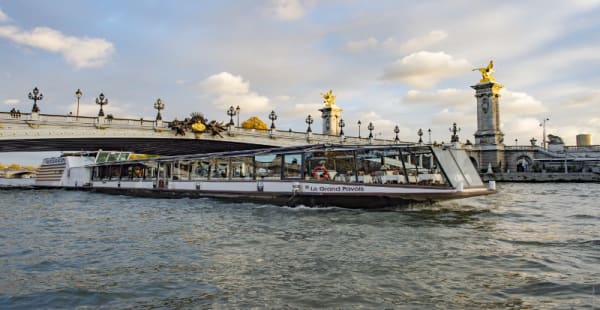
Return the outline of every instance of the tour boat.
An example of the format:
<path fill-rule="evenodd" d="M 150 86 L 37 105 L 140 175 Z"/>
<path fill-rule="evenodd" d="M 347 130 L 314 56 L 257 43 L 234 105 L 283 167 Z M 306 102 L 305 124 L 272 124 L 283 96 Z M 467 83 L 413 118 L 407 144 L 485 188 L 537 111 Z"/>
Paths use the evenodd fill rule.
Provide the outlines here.
<path fill-rule="evenodd" d="M 45 159 L 38 174 L 35 186 L 84 189 L 99 192 L 156 197 L 207 197 L 292 206 L 335 206 L 349 208 L 381 208 L 399 206 L 414 202 L 427 202 L 491 194 L 496 192 L 493 181 L 486 187 L 464 150 L 454 148 L 450 145 L 444 146 L 395 144 L 391 145 L 310 145 L 304 146 L 149 158 L 126 152 L 101 151 L 84 153 L 65 153 L 61 157 Z"/>

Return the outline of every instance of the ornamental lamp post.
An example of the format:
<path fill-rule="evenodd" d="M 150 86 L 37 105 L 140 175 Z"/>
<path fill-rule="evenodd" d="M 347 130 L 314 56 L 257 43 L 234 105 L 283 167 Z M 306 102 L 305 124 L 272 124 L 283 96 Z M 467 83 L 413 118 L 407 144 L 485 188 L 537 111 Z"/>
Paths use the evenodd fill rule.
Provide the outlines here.
<path fill-rule="evenodd" d="M 98 115 L 100 117 L 104 117 L 103 105 L 107 105 L 109 101 L 108 100 L 102 92 L 96 99 L 96 104 L 100 105 L 100 109 Z"/>
<path fill-rule="evenodd" d="M 397 124 L 394 129 L 395 137 L 394 141 L 397 145 L 400 141 L 399 137 L 398 135 L 400 131 L 399 127 L 398 126 Z"/>
<path fill-rule="evenodd" d="M 76 116 L 76 120 L 78 120 L 80 108 L 80 98 L 81 98 L 83 94 L 81 90 L 80 91 L 79 87 L 75 93 L 75 94 L 77 98 L 77 107 Z"/>
<path fill-rule="evenodd" d="M 530 139 L 531 146 L 535 146 L 537 141 L 538 140 L 534 138 L 536 137 L 532 137 L 532 139 Z"/>
<path fill-rule="evenodd" d="M 237 127 L 240 127 L 240 111 L 241 109 L 239 105 L 238 104 L 236 108 L 237 122 Z"/>
<path fill-rule="evenodd" d="M 369 143 L 371 144 L 373 139 L 373 135 L 372 132 L 375 128 L 373 124 L 371 123 L 373 122 L 370 122 L 367 128 L 368 129 L 370 133 L 369 134 Z"/>
<path fill-rule="evenodd" d="M 431 144 L 432 144 L 431 135 L 431 130 L 429 127 L 428 131 L 429 139 L 428 143 Z"/>
<path fill-rule="evenodd" d="M 358 127 L 358 137 L 360 140 L 361 136 L 361 125 L 362 123 L 359 119 L 357 123 Z"/>
<path fill-rule="evenodd" d="M 459 142 L 459 137 L 457 133 L 461 131 L 461 128 L 458 128 L 456 122 L 454 122 L 452 127 L 448 130 L 454 134 L 451 137 L 451 141 L 452 143 L 457 142 Z"/>
<path fill-rule="evenodd" d="M 417 133 L 419 137 L 418 144 L 421 145 L 423 143 L 422 138 L 423 132 L 421 128 L 420 128 Z"/>
<path fill-rule="evenodd" d="M 40 110 L 37 104 L 37 101 L 43 99 L 43 94 L 38 91 L 40 90 L 36 87 L 34 87 L 33 91 L 28 94 L 28 97 L 29 99 L 34 101 L 34 103 L 32 109 L 32 113 L 39 113 Z"/>
<path fill-rule="evenodd" d="M 340 119 L 339 123 L 340 131 L 340 136 L 344 137 L 342 136 L 344 136 L 344 132 L 343 129 L 345 126 L 346 125 L 343 119 Z"/>
<path fill-rule="evenodd" d="M 273 134 L 273 131 L 276 129 L 274 121 L 277 119 L 277 115 L 274 110 L 272 110 L 269 115 L 268 117 L 271 121 L 270 132 L 271 138 Z"/>
<path fill-rule="evenodd" d="M 156 121 L 162 121 L 161 110 L 163 110 L 165 105 L 164 104 L 160 98 L 158 98 L 154 104 L 154 110 L 155 108 L 158 112 L 156 117 Z"/>
<path fill-rule="evenodd" d="M 274 110 L 272 110 L 269 115 L 268 118 L 271 120 L 271 124 L 270 129 L 273 130 L 276 128 L 274 122 L 276 119 L 277 121 L 277 115 Z"/>
<path fill-rule="evenodd" d="M 227 115 L 230 116 L 230 122 L 228 123 L 228 127 L 234 126 L 235 124 L 232 117 L 236 115 L 236 111 L 234 107 L 233 106 L 229 106 L 231 107 L 227 110 Z"/>
<path fill-rule="evenodd" d="M 306 117 L 305 122 L 308 126 L 307 131 L 305 132 L 310 133 L 312 132 L 311 125 L 314 121 L 313 117 L 310 114 Z"/>

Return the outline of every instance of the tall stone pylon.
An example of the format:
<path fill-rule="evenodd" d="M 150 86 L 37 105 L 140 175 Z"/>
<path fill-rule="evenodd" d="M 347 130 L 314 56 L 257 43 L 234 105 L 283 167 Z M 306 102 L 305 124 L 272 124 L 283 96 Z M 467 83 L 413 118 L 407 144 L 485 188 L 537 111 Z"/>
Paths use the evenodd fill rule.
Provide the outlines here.
<path fill-rule="evenodd" d="M 500 128 L 500 109 L 499 105 L 500 91 L 504 86 L 497 82 L 493 76 L 493 61 L 490 61 L 487 67 L 473 69 L 481 72 L 482 77 L 478 84 L 471 86 L 476 91 L 475 95 L 477 103 L 477 130 L 474 135 L 476 147 L 480 150 L 479 167 L 486 167 L 491 164 L 492 168 L 496 171 L 502 171 L 503 167 L 502 160 L 504 156 L 504 134 Z"/>
<path fill-rule="evenodd" d="M 325 107 L 318 110 L 321 112 L 321 116 L 323 120 L 323 128 L 322 133 L 325 135 L 340 135 L 340 130 L 339 123 L 341 119 L 341 113 L 343 110 L 336 105 L 334 96 L 332 90 L 328 90 L 330 91 L 321 94 L 324 100 Z"/>

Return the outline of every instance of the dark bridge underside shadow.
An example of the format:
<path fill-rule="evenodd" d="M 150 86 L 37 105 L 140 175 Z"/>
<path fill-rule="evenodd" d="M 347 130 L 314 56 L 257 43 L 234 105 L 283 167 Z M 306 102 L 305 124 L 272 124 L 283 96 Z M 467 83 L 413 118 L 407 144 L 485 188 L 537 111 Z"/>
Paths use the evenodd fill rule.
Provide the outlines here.
<path fill-rule="evenodd" d="M 100 149 L 108 151 L 129 151 L 144 154 L 169 155 L 194 154 L 227 151 L 232 151 L 265 148 L 271 148 L 274 146 L 223 141 L 206 140 L 176 139 L 140 138 L 66 138 L 64 139 L 38 139 L 16 140 L 9 141 L 5 140 L 0 140 L 0 152 L 35 152 L 58 151 L 95 151 Z"/>

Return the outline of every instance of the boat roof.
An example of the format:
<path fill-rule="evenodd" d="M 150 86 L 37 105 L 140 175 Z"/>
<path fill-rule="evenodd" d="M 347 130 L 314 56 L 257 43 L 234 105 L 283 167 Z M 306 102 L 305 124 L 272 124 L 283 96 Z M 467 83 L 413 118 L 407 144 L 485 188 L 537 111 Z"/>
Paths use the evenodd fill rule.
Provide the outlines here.
<path fill-rule="evenodd" d="M 273 153 L 284 154 L 322 150 L 333 151 L 350 151 L 359 149 L 362 150 L 398 148 L 406 148 L 431 149 L 431 145 L 405 144 L 366 145 L 351 145 L 329 144 L 313 144 L 309 145 L 285 147 L 235 151 L 227 151 L 210 153 L 190 154 L 184 155 L 162 156 L 158 158 L 149 158 L 130 160 L 116 161 L 120 163 L 126 163 L 145 162 L 149 160 L 164 162 L 165 161 L 181 160 L 198 159 L 217 156 L 224 157 L 231 157 L 251 155 L 269 154 Z M 106 162 L 103 164 L 108 164 L 111 162 Z M 96 163 L 100 165 L 104 163 Z"/>

